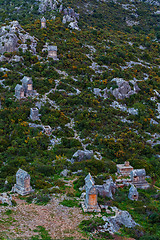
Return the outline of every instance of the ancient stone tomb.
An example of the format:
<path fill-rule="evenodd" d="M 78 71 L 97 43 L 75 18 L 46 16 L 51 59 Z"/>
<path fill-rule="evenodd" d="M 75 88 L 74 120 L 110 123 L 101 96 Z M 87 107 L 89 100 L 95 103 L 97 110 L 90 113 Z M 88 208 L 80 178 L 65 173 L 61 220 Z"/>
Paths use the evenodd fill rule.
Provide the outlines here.
<path fill-rule="evenodd" d="M 36 95 L 37 94 L 35 90 L 33 90 L 33 83 L 31 78 L 26 76 L 24 76 L 22 80 L 20 81 L 22 81 L 22 85 L 18 84 L 16 85 L 15 90 L 15 94 L 16 98 L 20 99 L 25 97 L 32 96 Z"/>
<path fill-rule="evenodd" d="M 128 198 L 131 200 L 136 200 L 137 201 L 138 200 L 138 196 L 139 196 L 138 192 L 135 186 L 133 185 L 132 184 L 129 190 Z"/>
<path fill-rule="evenodd" d="M 93 212 L 91 211 L 99 212 L 101 211 L 99 206 L 98 205 L 97 198 L 98 192 L 94 184 L 95 183 L 93 178 L 92 177 L 90 173 L 89 173 L 85 179 L 85 188 L 86 192 L 85 205 L 85 211 Z"/>
<path fill-rule="evenodd" d="M 17 84 L 15 88 L 15 94 L 16 98 L 20 99 L 25 97 L 24 93 L 24 89 L 23 86 L 22 86 L 19 84 Z"/>
<path fill-rule="evenodd" d="M 26 97 L 31 96 L 33 93 L 33 83 L 31 78 L 26 76 L 24 76 L 22 80 L 22 85 L 24 89 Z"/>
<path fill-rule="evenodd" d="M 103 185 L 95 185 L 95 186 L 97 190 L 99 195 L 103 197 L 107 197 L 106 196 L 113 199 L 113 194 L 115 194 L 116 188 L 116 184 L 114 183 L 112 178 L 110 177 L 107 181 L 106 179 Z"/>
<path fill-rule="evenodd" d="M 117 164 L 117 173 L 123 176 L 130 176 L 130 174 L 133 169 L 133 168 L 127 160 L 124 164 Z"/>
<path fill-rule="evenodd" d="M 16 184 L 13 186 L 12 191 L 13 192 L 17 192 L 19 194 L 23 196 L 29 194 L 34 191 L 30 185 L 30 175 L 25 171 L 21 169 L 19 169 L 16 174 Z"/>
<path fill-rule="evenodd" d="M 46 28 L 46 21 L 45 17 L 42 17 L 41 22 L 41 28 Z"/>
<path fill-rule="evenodd" d="M 40 114 L 39 113 L 38 108 L 31 108 L 30 111 L 30 117 L 32 121 L 41 120 L 39 118 Z"/>
<path fill-rule="evenodd" d="M 48 48 L 48 58 L 53 58 L 54 60 L 58 60 L 57 55 L 57 46 L 49 45 Z"/>
<path fill-rule="evenodd" d="M 132 184 L 134 184 L 137 188 L 146 189 L 150 186 L 149 185 L 145 179 L 146 177 L 146 173 L 145 169 L 134 169 L 131 173 L 131 178 Z"/>

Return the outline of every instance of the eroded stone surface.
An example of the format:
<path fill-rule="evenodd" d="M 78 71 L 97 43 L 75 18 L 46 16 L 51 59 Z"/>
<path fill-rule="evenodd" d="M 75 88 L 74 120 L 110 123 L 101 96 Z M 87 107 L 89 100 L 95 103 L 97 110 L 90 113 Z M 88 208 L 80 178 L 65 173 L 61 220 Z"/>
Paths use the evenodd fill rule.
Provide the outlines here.
<path fill-rule="evenodd" d="M 132 228 L 136 226 L 137 225 L 138 225 L 132 218 L 130 214 L 126 211 L 122 211 L 116 208 L 115 211 L 115 216 L 109 217 L 105 217 L 105 215 L 102 219 L 107 223 L 102 227 L 107 231 L 108 231 L 113 234 L 114 232 L 118 232 L 119 228 L 120 230 L 121 225 L 123 225 L 128 228 Z"/>
<path fill-rule="evenodd" d="M 36 53 L 37 38 L 30 36 L 30 34 L 25 31 L 24 30 L 17 21 L 14 21 L 10 22 L 10 25 L 2 26 L 0 29 L 0 53 L 2 54 L 5 52 L 12 52 L 17 51 L 20 47 L 24 53 L 28 48 L 27 44 L 26 43 L 28 39 L 30 42 L 29 47 L 30 45 L 30 51 L 33 51 L 31 52 Z M 19 62 L 19 59 L 16 59 L 16 61 L 18 60 Z"/>

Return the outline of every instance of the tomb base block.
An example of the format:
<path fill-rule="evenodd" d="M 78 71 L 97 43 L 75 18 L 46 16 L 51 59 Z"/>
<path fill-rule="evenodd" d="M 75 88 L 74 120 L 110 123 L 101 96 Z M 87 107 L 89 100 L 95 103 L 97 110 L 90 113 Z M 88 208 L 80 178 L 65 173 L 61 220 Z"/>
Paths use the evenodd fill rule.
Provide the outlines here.
<path fill-rule="evenodd" d="M 150 187 L 150 186 L 146 180 L 145 182 L 141 183 L 136 182 L 132 182 L 135 186 L 137 188 L 142 189 L 146 189 Z"/>
<path fill-rule="evenodd" d="M 81 205 L 84 212 L 101 212 L 101 209 L 98 204 L 95 206 L 86 205 L 86 203 L 84 202 L 82 202 Z"/>
<path fill-rule="evenodd" d="M 31 193 L 35 191 L 31 188 L 33 187 L 26 188 L 28 189 L 22 188 L 21 186 L 19 187 L 16 183 L 12 188 L 12 192 L 18 193 L 19 194 L 23 196 L 30 194 Z"/>

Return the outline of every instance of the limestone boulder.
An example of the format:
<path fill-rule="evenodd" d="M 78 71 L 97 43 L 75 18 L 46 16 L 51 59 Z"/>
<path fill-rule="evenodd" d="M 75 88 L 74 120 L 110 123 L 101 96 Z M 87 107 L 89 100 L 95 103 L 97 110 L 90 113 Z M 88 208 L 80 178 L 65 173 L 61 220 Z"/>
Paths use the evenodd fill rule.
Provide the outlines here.
<path fill-rule="evenodd" d="M 101 91 L 102 90 L 98 88 L 94 88 L 93 91 L 94 95 L 102 97 Z"/>
<path fill-rule="evenodd" d="M 78 24 L 77 21 L 73 21 L 75 22 L 70 22 L 68 26 L 72 29 L 79 30 Z"/>
<path fill-rule="evenodd" d="M 128 212 L 126 211 L 117 210 L 115 216 L 110 217 L 106 217 L 102 219 L 106 222 L 104 226 L 103 227 L 105 230 L 110 232 L 111 233 L 118 232 L 118 231 L 122 225 L 123 225 L 128 228 L 133 228 L 137 225 L 140 225 L 136 223 Z"/>
<path fill-rule="evenodd" d="M 112 82 L 116 82 L 117 87 L 114 89 L 111 88 L 110 90 L 113 95 L 116 99 L 121 99 L 128 98 L 132 95 L 138 93 L 136 92 L 140 91 L 140 89 L 137 84 L 137 83 L 134 84 L 134 88 L 132 89 L 129 83 L 129 82 L 126 81 L 121 78 L 116 78 L 112 79 Z"/>
<path fill-rule="evenodd" d="M 61 176 L 66 177 L 67 177 L 67 176 L 70 171 L 68 169 L 64 169 L 60 174 Z"/>
<path fill-rule="evenodd" d="M 74 9 L 70 8 L 65 8 L 63 11 L 64 16 L 63 17 L 62 23 L 64 24 L 69 23 L 69 25 L 68 25 L 71 29 L 80 30 L 78 26 L 79 14 L 74 11 Z"/>
<path fill-rule="evenodd" d="M 24 30 L 17 21 L 13 21 L 8 25 L 2 26 L 0 29 L 0 53 L 2 54 L 5 52 L 12 52 L 17 51 L 20 47 L 24 53 L 28 49 L 30 48 L 33 53 L 37 53 L 36 52 L 37 39 L 25 31 Z M 29 41 L 29 44 L 27 44 L 27 41 Z M 29 48 L 28 47 L 29 45 Z"/>
<path fill-rule="evenodd" d="M 79 151 L 75 152 L 72 158 L 72 162 L 76 161 L 80 161 L 78 162 L 85 160 L 91 159 L 93 156 L 93 151 L 91 150 L 77 150 Z"/>
<path fill-rule="evenodd" d="M 6 203 L 11 206 L 12 204 L 12 196 L 6 193 L 0 193 L 0 203 L 5 204 Z"/>

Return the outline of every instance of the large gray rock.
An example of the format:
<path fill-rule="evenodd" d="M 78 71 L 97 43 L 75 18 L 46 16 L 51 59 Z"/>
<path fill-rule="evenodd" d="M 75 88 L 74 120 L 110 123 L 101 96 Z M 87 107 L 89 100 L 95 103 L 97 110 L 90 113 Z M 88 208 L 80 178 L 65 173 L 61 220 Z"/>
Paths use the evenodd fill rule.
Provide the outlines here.
<path fill-rule="evenodd" d="M 132 218 L 130 214 L 126 211 L 122 211 L 117 209 L 115 216 L 109 217 L 103 217 L 103 220 L 107 222 L 106 223 L 103 227 L 105 230 L 110 232 L 111 233 L 118 232 L 119 228 L 120 230 L 121 225 L 123 225 L 128 228 L 133 228 L 137 225 L 140 225 L 136 223 Z"/>
<path fill-rule="evenodd" d="M 39 0 L 40 4 L 39 5 L 39 11 L 38 9 L 39 13 L 43 13 L 47 11 L 48 10 L 55 10 L 57 7 L 57 1 L 53 0 L 53 1 L 52 3 L 52 0 Z M 54 2 L 54 5 L 53 3 Z"/>
<path fill-rule="evenodd" d="M 79 14 L 78 14 L 73 10 L 75 9 L 69 8 L 65 8 L 63 11 L 64 16 L 63 17 L 62 23 L 64 24 L 69 23 L 69 25 L 68 25 L 71 29 L 80 30 L 78 26 Z"/>
<path fill-rule="evenodd" d="M 8 205 L 12 205 L 12 196 L 6 193 L 0 193 L 0 203 L 4 204 L 7 203 Z"/>
<path fill-rule="evenodd" d="M 85 160 L 90 159 L 93 157 L 93 151 L 91 150 L 79 150 L 75 153 L 74 154 L 72 158 L 72 162 L 77 161 L 81 161 Z"/>
<path fill-rule="evenodd" d="M 14 56 L 10 59 L 10 62 L 19 62 L 23 60 L 23 58 L 19 56 L 16 55 Z"/>
<path fill-rule="evenodd" d="M 28 48 L 27 41 L 27 40 L 31 41 L 29 45 L 31 50 L 34 53 L 36 53 L 37 38 L 31 36 L 25 31 L 24 30 L 17 21 L 13 21 L 9 23 L 11 24 L 10 25 L 2 26 L 0 29 L 0 53 L 2 54 L 5 52 L 12 52 L 17 51 L 20 47 L 24 53 Z M 16 58 L 16 62 L 18 60 L 19 62 L 19 59 Z"/>
<path fill-rule="evenodd" d="M 66 177 L 67 177 L 67 176 L 70 171 L 68 169 L 64 169 L 60 174 L 61 176 Z"/>
<path fill-rule="evenodd" d="M 0 55 L 0 62 L 7 61 L 7 58 L 6 57 L 2 55 L 1 57 Z"/>
<path fill-rule="evenodd" d="M 116 78 L 112 79 L 112 83 L 113 82 L 115 81 L 117 85 L 117 88 L 113 89 L 115 90 L 110 89 L 111 92 L 116 99 L 121 99 L 128 98 L 132 95 L 138 92 L 140 89 L 136 83 L 135 82 L 134 89 L 133 91 L 131 88 L 131 87 L 128 82 L 124 80 L 121 78 Z"/>
<path fill-rule="evenodd" d="M 77 21 L 73 21 L 75 22 L 70 22 L 68 26 L 72 29 L 79 30 L 80 30 L 78 26 L 78 25 Z"/>
<path fill-rule="evenodd" d="M 98 96 L 102 97 L 101 91 L 102 90 L 98 88 L 94 88 L 93 91 L 96 96 Z"/>

